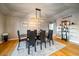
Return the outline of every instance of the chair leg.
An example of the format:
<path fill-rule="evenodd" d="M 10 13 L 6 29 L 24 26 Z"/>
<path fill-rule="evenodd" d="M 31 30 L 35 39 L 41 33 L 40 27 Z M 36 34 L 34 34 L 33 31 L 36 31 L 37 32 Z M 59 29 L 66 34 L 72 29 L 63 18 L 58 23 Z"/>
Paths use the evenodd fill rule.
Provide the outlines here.
<path fill-rule="evenodd" d="M 19 50 L 20 45 L 20 41 L 18 44 L 17 50 Z"/>
<path fill-rule="evenodd" d="M 30 45 L 28 43 L 28 54 L 30 54 Z"/>
<path fill-rule="evenodd" d="M 52 43 L 54 46 L 54 41 L 52 39 Z"/>
<path fill-rule="evenodd" d="M 36 51 L 36 44 L 34 45 L 35 49 L 35 53 Z"/>
<path fill-rule="evenodd" d="M 40 48 L 42 51 L 42 41 L 40 44 Z"/>
<path fill-rule="evenodd" d="M 28 48 L 28 45 L 26 40 L 26 48 Z"/>
<path fill-rule="evenodd" d="M 54 46 L 54 42 L 52 37 L 52 43 Z"/>
<path fill-rule="evenodd" d="M 49 46 L 51 46 L 51 43 L 49 39 Z"/>
<path fill-rule="evenodd" d="M 46 47 L 46 41 L 45 43 L 45 49 Z"/>

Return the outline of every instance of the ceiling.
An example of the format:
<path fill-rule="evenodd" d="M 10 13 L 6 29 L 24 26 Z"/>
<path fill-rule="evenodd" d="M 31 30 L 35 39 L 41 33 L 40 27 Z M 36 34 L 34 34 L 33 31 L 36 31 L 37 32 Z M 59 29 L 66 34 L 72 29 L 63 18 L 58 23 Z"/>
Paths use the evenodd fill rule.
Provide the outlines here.
<path fill-rule="evenodd" d="M 35 15 L 35 8 L 39 8 L 43 11 L 41 11 L 42 17 L 42 19 L 48 20 L 49 18 L 51 22 L 52 18 L 53 20 L 56 19 L 55 15 L 58 15 L 63 12 L 71 8 L 77 9 L 76 8 L 78 9 L 79 8 L 79 4 L 75 3 L 76 4 L 73 4 L 69 3 L 71 4 L 65 3 L 66 4 L 62 3 L 10 3 L 2 4 L 1 2 L 0 7 L 0 11 L 2 14 L 12 16 L 21 17 L 25 18 L 23 17 L 28 17 L 32 15 Z"/>

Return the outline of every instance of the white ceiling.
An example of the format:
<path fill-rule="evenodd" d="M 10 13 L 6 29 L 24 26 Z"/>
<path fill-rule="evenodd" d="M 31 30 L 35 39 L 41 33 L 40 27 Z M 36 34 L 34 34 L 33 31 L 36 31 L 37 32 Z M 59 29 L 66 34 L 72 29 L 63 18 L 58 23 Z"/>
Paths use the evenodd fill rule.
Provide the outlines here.
<path fill-rule="evenodd" d="M 51 20 L 56 18 L 53 16 L 57 15 L 56 16 L 65 11 L 65 10 L 72 9 L 70 8 L 78 9 L 79 8 L 79 4 L 73 4 L 69 3 L 71 4 L 65 3 L 66 4 L 62 3 L 10 3 L 6 4 L 0 4 L 0 12 L 5 15 L 15 16 L 20 17 L 27 17 L 33 14 L 35 15 L 35 8 L 39 8 L 43 11 L 41 12 L 42 14 L 42 18 L 45 19 L 50 19 Z"/>

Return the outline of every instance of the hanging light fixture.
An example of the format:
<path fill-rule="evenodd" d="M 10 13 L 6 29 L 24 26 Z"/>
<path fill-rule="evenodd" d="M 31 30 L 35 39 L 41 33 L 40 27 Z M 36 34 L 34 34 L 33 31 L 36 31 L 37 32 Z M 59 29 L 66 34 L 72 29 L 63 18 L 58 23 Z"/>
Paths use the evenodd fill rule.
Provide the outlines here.
<path fill-rule="evenodd" d="M 39 25 L 40 22 L 39 21 L 41 17 L 41 9 L 37 8 L 35 8 L 36 14 L 36 20 L 38 20 L 38 30 L 40 26 Z"/>
<path fill-rule="evenodd" d="M 41 15 L 41 9 L 37 8 L 35 8 L 36 12 L 36 19 L 37 19 L 38 15 L 40 19 Z M 39 15 L 38 14 L 39 12 Z"/>

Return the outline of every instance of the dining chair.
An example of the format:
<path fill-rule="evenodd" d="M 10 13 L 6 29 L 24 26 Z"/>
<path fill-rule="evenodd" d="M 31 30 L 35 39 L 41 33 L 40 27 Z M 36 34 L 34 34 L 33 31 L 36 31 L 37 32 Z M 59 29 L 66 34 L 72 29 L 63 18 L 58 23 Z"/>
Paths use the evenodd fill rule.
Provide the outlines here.
<path fill-rule="evenodd" d="M 36 41 L 37 39 L 37 30 L 34 30 L 35 38 Z"/>
<path fill-rule="evenodd" d="M 47 38 L 50 46 L 51 46 L 51 40 L 53 45 L 54 44 L 53 37 L 53 30 L 49 30 L 48 33 L 48 34 Z"/>
<path fill-rule="evenodd" d="M 28 54 L 30 54 L 30 48 L 31 46 L 34 47 L 35 53 L 36 51 L 36 43 L 34 31 L 30 31 L 28 35 L 29 35 L 29 39 L 27 41 L 28 50 Z M 27 33 L 28 33 L 28 32 L 27 31 Z"/>
<path fill-rule="evenodd" d="M 32 30 L 27 30 L 27 38 L 29 38 L 30 32 Z"/>
<path fill-rule="evenodd" d="M 43 30 L 41 31 L 40 32 L 40 48 L 42 51 L 42 45 L 44 42 L 45 45 L 45 49 L 46 47 L 46 34 L 45 36 L 46 32 Z"/>
<path fill-rule="evenodd" d="M 26 41 L 28 39 L 26 38 L 28 37 L 24 36 L 21 35 L 19 30 L 18 29 L 17 33 L 19 41 L 17 50 L 19 50 L 20 44 L 22 41 Z"/>

